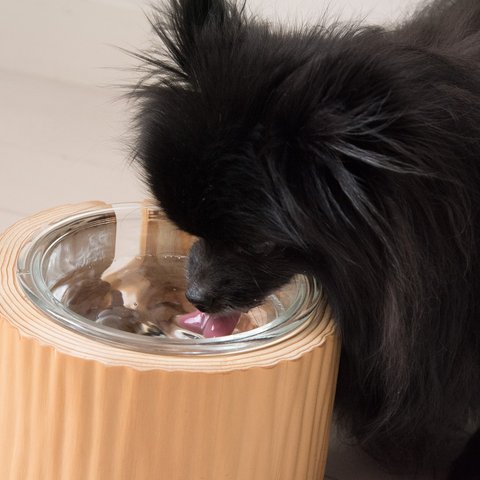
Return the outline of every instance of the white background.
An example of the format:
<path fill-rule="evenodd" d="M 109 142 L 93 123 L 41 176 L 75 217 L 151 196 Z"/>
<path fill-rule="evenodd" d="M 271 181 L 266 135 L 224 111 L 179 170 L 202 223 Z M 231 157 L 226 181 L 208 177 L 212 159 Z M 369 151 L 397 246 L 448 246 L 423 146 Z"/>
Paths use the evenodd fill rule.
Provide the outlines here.
<path fill-rule="evenodd" d="M 113 47 L 137 48 L 147 44 L 149 29 L 144 14 L 151 2 L 140 0 L 0 0 L 0 67 L 82 84 L 99 85 L 118 82 L 122 75 L 105 67 L 117 69 L 128 65 L 128 58 Z M 390 21 L 409 11 L 416 2 L 411 0 L 249 0 L 249 10 L 271 19 L 291 22 L 296 20 L 313 23 L 327 7 L 329 12 L 344 19 L 367 17 L 370 22 Z"/>

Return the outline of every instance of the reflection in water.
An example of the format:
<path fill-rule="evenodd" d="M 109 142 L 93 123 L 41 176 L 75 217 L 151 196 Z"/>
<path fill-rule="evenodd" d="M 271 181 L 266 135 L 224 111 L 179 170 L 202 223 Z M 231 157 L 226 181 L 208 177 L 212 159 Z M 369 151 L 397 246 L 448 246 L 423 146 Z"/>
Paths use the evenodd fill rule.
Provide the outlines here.
<path fill-rule="evenodd" d="M 118 262 L 124 265 L 117 270 L 110 268 L 105 270 L 105 264 L 90 264 L 72 272 L 55 283 L 51 289 L 55 297 L 71 310 L 80 315 L 99 324 L 127 332 L 151 336 L 187 339 L 222 336 L 244 332 L 264 325 L 283 311 L 283 307 L 276 297 L 272 296 L 261 306 L 247 312 L 209 318 L 199 312 L 195 315 L 195 308 L 185 299 L 185 256 L 165 255 L 159 257 L 147 255 L 136 257 L 129 262 Z"/>

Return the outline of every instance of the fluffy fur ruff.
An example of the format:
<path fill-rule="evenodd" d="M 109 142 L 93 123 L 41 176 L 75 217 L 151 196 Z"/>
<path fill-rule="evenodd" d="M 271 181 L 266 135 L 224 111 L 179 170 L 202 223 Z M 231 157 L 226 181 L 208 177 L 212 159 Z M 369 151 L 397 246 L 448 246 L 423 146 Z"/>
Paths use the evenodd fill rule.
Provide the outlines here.
<path fill-rule="evenodd" d="M 171 0 L 168 11 L 156 13 L 151 22 L 161 42 L 160 48 L 140 55 L 149 72 L 133 92 L 138 101 L 138 135 L 135 155 L 156 198 L 177 226 L 200 237 L 189 258 L 190 296 L 207 311 L 251 306 L 297 273 L 313 275 L 324 288 L 342 335 L 343 347 L 336 400 L 336 414 L 365 449 L 388 466 L 440 465 L 440 459 L 452 454 L 455 442 L 466 438 L 466 429 L 479 426 L 480 398 L 480 6 L 479 0 L 438 0 L 422 9 L 406 22 L 389 29 L 354 25 L 283 29 L 249 16 L 244 8 L 222 0 Z"/>

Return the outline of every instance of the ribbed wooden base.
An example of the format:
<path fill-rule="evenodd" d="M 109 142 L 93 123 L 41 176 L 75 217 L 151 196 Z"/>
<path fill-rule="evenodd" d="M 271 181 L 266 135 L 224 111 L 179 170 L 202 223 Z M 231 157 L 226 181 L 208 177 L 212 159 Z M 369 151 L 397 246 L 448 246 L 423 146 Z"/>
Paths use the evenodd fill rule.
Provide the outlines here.
<path fill-rule="evenodd" d="M 255 351 L 236 354 L 193 357 L 167 356 L 127 351 L 100 343 L 61 327 L 31 304 L 23 292 L 16 277 L 16 263 L 19 251 L 29 236 L 41 226 L 98 204 L 93 203 L 61 207 L 19 222 L 8 230 L 0 240 L 0 479 L 8 480 L 321 480 L 324 472 L 339 355 L 339 341 L 327 307 L 319 307 L 317 322 L 285 340 Z"/>

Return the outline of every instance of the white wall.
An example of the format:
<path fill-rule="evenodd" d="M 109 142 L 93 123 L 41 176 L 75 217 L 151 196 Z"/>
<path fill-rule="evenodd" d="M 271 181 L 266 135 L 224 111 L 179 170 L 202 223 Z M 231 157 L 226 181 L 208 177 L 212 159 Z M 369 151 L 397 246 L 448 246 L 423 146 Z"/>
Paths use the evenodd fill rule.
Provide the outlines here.
<path fill-rule="evenodd" d="M 65 81 L 96 86 L 127 82 L 134 77 L 124 69 L 133 64 L 131 59 L 115 47 L 134 49 L 148 45 L 149 26 L 144 14 L 151 2 L 147 0 L 0 0 L 0 69 L 13 70 Z M 344 18 L 367 16 L 370 22 L 386 21 L 397 18 L 419 0 L 250 0 L 246 0 L 251 10 L 269 18 L 292 21 L 298 19 L 312 23 L 328 4 L 332 12 Z"/>

